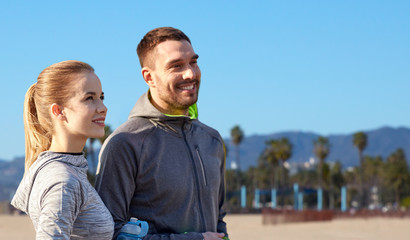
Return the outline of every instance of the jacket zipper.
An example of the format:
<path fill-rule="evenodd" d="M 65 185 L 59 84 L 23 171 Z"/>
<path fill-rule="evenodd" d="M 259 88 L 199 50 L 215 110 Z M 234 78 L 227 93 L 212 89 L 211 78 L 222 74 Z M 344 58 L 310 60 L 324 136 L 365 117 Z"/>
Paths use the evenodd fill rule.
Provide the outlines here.
<path fill-rule="evenodd" d="M 204 165 L 201 157 L 199 151 L 199 147 L 197 146 L 195 146 L 196 151 L 200 164 L 202 172 L 203 179 L 205 184 L 206 187 L 207 185 L 207 179 L 206 177 Z"/>
<path fill-rule="evenodd" d="M 185 125 L 185 121 L 182 125 L 182 132 L 184 141 L 190 156 L 193 170 L 195 175 L 195 181 L 197 192 L 198 202 L 201 220 L 202 220 L 202 227 L 204 230 L 206 229 L 205 220 L 204 214 L 202 206 L 200 188 L 198 173 L 196 170 L 195 165 L 196 167 L 194 156 L 193 158 L 193 154 L 189 146 L 184 129 Z"/>

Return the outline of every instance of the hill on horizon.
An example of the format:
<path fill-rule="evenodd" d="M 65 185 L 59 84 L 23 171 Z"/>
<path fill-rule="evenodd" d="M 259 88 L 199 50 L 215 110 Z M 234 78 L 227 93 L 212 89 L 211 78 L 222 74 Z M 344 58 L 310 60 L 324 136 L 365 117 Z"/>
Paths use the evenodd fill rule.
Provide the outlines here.
<path fill-rule="evenodd" d="M 293 146 L 292 156 L 288 161 L 291 163 L 302 163 L 308 161 L 312 157 L 316 158 L 313 152 L 313 141 L 317 139 L 320 135 L 312 132 L 294 131 L 288 131 L 271 134 L 244 136 L 243 140 L 239 146 L 239 150 L 241 169 L 245 170 L 252 166 L 256 166 L 259 157 L 266 146 L 265 142 L 274 139 L 279 139 L 285 137 L 290 141 Z M 367 134 L 368 140 L 367 146 L 363 152 L 364 156 L 380 156 L 384 159 L 399 148 L 402 148 L 406 154 L 408 163 L 410 163 L 410 129 L 405 127 L 394 128 L 390 127 L 382 127 L 374 130 L 364 131 Z M 353 145 L 353 133 L 349 134 L 331 134 L 326 136 L 329 140 L 331 146 L 329 155 L 326 159 L 327 162 L 333 162 L 337 161 L 341 162 L 344 168 L 352 166 L 357 166 L 359 162 L 357 149 Z M 230 139 L 224 139 L 227 149 L 227 168 L 231 168 L 231 164 L 235 159 L 235 147 Z"/>
<path fill-rule="evenodd" d="M 311 132 L 293 131 L 287 131 L 272 134 L 245 136 L 239 148 L 241 167 L 242 170 L 246 170 L 251 166 L 256 166 L 258 158 L 266 146 L 265 142 L 272 139 L 279 139 L 286 136 L 293 145 L 292 157 L 288 161 L 291 163 L 302 163 L 307 161 L 314 156 L 313 151 L 313 141 L 320 135 Z M 404 150 L 410 166 L 410 129 L 405 127 L 394 128 L 390 127 L 384 127 L 374 130 L 364 131 L 368 137 L 368 144 L 363 155 L 380 156 L 384 159 L 399 148 Z M 10 200 L 20 181 L 24 173 L 24 156 L 17 157 L 10 161 L 0 160 L 0 201 Z M 326 160 L 328 162 L 340 161 L 344 168 L 358 165 L 358 153 L 352 142 L 353 134 L 348 134 L 328 135 L 331 146 L 330 153 Z M 224 139 L 227 147 L 227 168 L 229 169 L 232 162 L 235 158 L 235 148 L 230 139 Z M 98 148 L 94 154 L 98 156 Z"/>

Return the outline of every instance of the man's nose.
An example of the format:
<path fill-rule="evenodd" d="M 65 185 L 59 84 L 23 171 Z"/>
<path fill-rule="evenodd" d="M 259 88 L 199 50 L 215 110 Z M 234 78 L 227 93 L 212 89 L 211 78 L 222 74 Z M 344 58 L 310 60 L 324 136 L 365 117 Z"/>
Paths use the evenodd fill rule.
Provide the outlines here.
<path fill-rule="evenodd" d="M 195 70 L 192 66 L 188 66 L 185 70 L 183 74 L 183 78 L 186 79 L 195 79 L 196 77 L 196 72 Z"/>

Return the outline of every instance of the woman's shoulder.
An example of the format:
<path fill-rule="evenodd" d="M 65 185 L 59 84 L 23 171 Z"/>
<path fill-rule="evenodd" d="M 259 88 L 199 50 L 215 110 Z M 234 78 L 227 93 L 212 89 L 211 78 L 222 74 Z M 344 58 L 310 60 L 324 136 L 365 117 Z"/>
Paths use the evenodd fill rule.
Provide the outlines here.
<path fill-rule="evenodd" d="M 38 172 L 36 182 L 37 182 L 44 187 L 48 188 L 57 187 L 73 189 L 77 189 L 81 186 L 81 181 L 77 171 L 75 171 L 71 165 L 64 162 L 58 161 L 51 161 Z"/>

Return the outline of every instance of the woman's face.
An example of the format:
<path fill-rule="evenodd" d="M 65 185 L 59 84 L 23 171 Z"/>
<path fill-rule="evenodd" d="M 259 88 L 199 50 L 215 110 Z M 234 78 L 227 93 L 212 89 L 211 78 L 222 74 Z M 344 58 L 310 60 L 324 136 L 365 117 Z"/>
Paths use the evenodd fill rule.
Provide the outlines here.
<path fill-rule="evenodd" d="M 103 102 L 104 96 L 99 78 L 92 72 L 85 72 L 74 75 L 73 84 L 71 88 L 73 94 L 64 107 L 64 114 L 66 118 L 65 125 L 66 133 L 69 135 L 70 141 L 80 140 L 81 141 L 87 140 L 87 138 L 99 138 L 104 136 L 104 123 L 107 112 L 107 109 Z"/>

